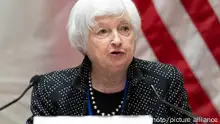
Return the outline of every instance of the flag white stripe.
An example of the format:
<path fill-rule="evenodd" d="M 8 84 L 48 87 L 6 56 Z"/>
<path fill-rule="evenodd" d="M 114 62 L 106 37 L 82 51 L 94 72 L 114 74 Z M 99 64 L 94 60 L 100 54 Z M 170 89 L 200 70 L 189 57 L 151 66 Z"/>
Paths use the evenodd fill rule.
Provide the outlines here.
<path fill-rule="evenodd" d="M 183 6 L 180 2 L 181 1 L 174 1 L 170 2 L 162 0 L 154 0 L 154 4 L 157 11 L 166 27 L 172 36 L 174 38 L 177 45 L 180 49 L 182 54 L 192 70 L 197 79 L 199 79 L 200 83 L 202 87 L 207 93 L 214 106 L 220 114 L 220 93 L 219 95 L 220 89 L 219 91 L 220 83 L 220 72 L 219 67 L 217 63 L 209 50 L 205 44 L 204 41 L 194 25 L 191 20 L 188 14 L 185 10 Z"/>
<path fill-rule="evenodd" d="M 157 61 L 158 60 L 152 49 L 149 44 L 142 31 L 140 38 L 137 42 L 136 44 L 136 48 L 135 57 L 146 60 L 155 61 Z"/>
<path fill-rule="evenodd" d="M 218 19 L 220 23 L 220 0 L 208 0 L 208 1 L 213 9 L 215 13 L 218 18 Z"/>

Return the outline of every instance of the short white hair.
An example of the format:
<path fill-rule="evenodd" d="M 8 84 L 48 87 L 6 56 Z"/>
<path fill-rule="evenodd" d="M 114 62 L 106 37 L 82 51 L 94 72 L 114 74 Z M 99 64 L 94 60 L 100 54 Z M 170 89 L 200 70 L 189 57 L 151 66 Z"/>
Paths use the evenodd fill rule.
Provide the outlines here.
<path fill-rule="evenodd" d="M 141 21 L 140 16 L 136 7 L 132 0 L 78 0 L 74 6 L 73 7 L 70 13 L 67 27 L 68 31 L 68 36 L 69 40 L 71 43 L 71 45 L 76 46 L 79 51 L 83 54 L 85 55 L 87 50 L 88 36 L 89 29 L 94 26 L 95 26 L 95 17 L 106 16 L 122 16 L 126 15 L 129 17 L 132 27 L 133 27 L 136 34 L 136 42 L 141 29 Z"/>

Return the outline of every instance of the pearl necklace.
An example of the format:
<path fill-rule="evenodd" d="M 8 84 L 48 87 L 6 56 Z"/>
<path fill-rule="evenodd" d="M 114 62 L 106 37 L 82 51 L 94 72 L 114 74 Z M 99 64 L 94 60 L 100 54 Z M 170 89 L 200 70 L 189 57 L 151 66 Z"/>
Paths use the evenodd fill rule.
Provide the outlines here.
<path fill-rule="evenodd" d="M 96 100 L 95 102 L 96 99 L 95 99 L 93 90 L 91 80 L 89 77 L 90 80 L 89 81 L 89 91 L 91 98 L 91 102 L 95 111 L 97 112 L 95 113 L 102 115 L 103 116 L 107 116 L 105 115 L 109 116 L 114 115 L 119 112 L 120 112 L 120 111 L 122 107 L 123 101 L 123 97 L 120 103 L 116 109 L 110 113 L 105 113 L 100 111 L 100 110 L 96 104 Z"/>

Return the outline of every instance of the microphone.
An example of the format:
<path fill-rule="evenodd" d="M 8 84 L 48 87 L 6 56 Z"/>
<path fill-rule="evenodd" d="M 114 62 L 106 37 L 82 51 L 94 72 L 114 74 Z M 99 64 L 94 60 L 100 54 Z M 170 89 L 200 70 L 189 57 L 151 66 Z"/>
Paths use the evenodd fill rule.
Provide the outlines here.
<path fill-rule="evenodd" d="M 40 81 L 41 76 L 37 75 L 36 75 L 32 77 L 30 81 L 30 83 L 26 89 L 25 89 L 19 97 L 8 103 L 1 107 L 0 110 L 1 111 L 6 108 L 10 106 L 20 100 L 32 86 Z"/>
<path fill-rule="evenodd" d="M 154 92 L 159 99 L 161 101 L 165 104 L 171 108 L 175 108 L 174 109 L 179 111 L 183 114 L 187 115 L 187 116 L 192 118 L 195 119 L 197 118 L 202 119 L 203 122 L 206 122 L 205 118 L 197 116 L 197 115 L 192 114 L 192 113 L 181 108 L 172 104 L 171 104 L 160 97 L 154 86 L 151 84 L 151 86 Z M 208 121 L 207 124 L 212 124 L 212 123 Z"/>

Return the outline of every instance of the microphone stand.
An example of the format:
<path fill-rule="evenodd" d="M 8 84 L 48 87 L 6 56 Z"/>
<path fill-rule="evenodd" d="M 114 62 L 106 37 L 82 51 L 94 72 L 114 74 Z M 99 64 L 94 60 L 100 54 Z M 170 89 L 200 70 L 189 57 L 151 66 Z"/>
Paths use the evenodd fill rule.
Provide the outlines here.
<path fill-rule="evenodd" d="M 171 104 L 160 97 L 153 85 L 151 85 L 152 88 L 156 95 L 159 99 L 161 101 L 168 106 L 175 109 L 176 110 L 177 110 L 186 115 L 194 119 L 198 118 L 202 119 L 203 122 L 207 121 L 205 119 L 205 118 L 197 116 L 197 115 L 192 114 L 192 113 L 181 108 L 172 104 Z M 207 122 L 207 124 L 213 124 L 211 122 Z"/>
<path fill-rule="evenodd" d="M 1 107 L 0 106 L 0 111 L 1 111 L 15 103 L 21 99 L 32 86 L 36 83 L 40 81 L 40 76 L 36 75 L 33 77 L 32 78 L 29 85 L 28 86 L 22 93 L 19 97 L 10 102 L 6 104 Z"/>

